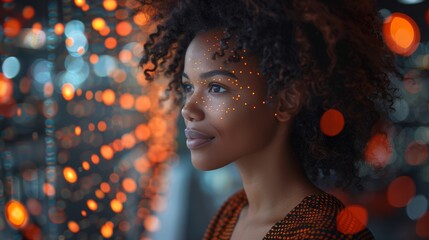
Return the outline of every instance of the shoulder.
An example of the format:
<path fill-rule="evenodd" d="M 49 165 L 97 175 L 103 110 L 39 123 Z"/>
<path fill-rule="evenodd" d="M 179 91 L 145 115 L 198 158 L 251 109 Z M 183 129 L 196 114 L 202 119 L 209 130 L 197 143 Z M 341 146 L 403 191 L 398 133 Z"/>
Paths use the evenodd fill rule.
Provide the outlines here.
<path fill-rule="evenodd" d="M 208 226 L 204 235 L 204 239 L 211 239 L 219 235 L 224 234 L 228 234 L 227 230 L 228 232 L 233 230 L 228 228 L 234 220 L 235 222 L 235 216 L 237 216 L 242 206 L 247 203 L 247 199 L 245 193 L 243 189 L 241 189 L 230 196 L 221 206 L 217 211 L 217 212 L 211 220 Z"/>
<path fill-rule="evenodd" d="M 343 203 L 333 195 L 327 193 L 323 193 L 306 197 L 290 214 L 290 216 L 287 220 L 286 227 L 290 230 L 296 230 L 296 237 L 303 239 L 311 238 L 320 239 L 374 239 L 371 232 L 369 230 L 349 209 L 345 207 Z"/>

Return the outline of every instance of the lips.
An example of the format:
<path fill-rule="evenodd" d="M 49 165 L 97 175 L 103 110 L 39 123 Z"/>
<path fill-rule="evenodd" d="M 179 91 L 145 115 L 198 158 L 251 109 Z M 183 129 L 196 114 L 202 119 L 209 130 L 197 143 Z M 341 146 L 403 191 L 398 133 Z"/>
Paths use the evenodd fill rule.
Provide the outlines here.
<path fill-rule="evenodd" d="M 190 149 L 196 149 L 208 144 L 209 143 L 215 138 L 215 137 L 203 132 L 197 130 L 192 128 L 186 128 L 185 131 L 185 135 L 187 139 L 187 147 Z"/>

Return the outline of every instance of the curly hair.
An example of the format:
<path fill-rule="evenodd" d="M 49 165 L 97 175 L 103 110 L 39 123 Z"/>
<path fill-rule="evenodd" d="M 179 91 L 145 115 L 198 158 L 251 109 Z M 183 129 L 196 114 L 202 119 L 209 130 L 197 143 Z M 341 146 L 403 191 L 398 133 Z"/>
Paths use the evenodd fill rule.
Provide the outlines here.
<path fill-rule="evenodd" d="M 382 23 L 372 1 L 316 0 L 210 0 L 148 1 L 140 0 L 143 7 L 150 6 L 157 11 L 153 18 L 157 23 L 157 29 L 150 35 L 144 46 L 144 54 L 140 62 L 147 80 L 152 81 L 155 72 L 162 72 L 168 77 L 172 77 L 165 92 L 173 95 L 177 105 L 183 103 L 182 76 L 185 52 L 190 43 L 198 32 L 214 28 L 222 28 L 227 34 L 220 40 L 221 48 L 213 57 L 222 56 L 229 47 L 227 41 L 234 36 L 238 40 L 228 61 L 233 62 L 240 61 L 239 50 L 246 49 L 260 58 L 260 71 L 268 77 L 267 101 L 281 90 L 300 92 L 305 100 L 300 110 L 294 117 L 291 134 L 293 147 L 308 176 L 314 183 L 335 173 L 336 185 L 346 187 L 353 183 L 361 189 L 360 178 L 358 172 L 359 163 L 364 160 L 364 149 L 371 136 L 373 128 L 379 120 L 387 118 L 389 111 L 393 111 L 394 101 L 400 97 L 396 95 L 398 90 L 390 83 L 389 76 L 401 76 L 394 64 L 394 55 L 388 50 L 383 42 L 380 31 Z M 345 125 L 341 133 L 335 136 L 328 136 L 322 133 L 320 127 L 320 118 L 325 111 L 333 108 L 338 110 L 344 115 Z"/>

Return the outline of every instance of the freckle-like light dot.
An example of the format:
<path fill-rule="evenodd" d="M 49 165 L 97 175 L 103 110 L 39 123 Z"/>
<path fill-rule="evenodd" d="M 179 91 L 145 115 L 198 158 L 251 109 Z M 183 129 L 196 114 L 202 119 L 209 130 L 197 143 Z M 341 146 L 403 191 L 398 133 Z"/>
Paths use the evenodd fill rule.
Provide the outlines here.
<path fill-rule="evenodd" d="M 91 211 L 96 211 L 98 207 L 98 205 L 93 199 L 89 199 L 88 201 L 87 199 L 87 205 L 88 209 L 93 210 Z"/>
<path fill-rule="evenodd" d="M 63 174 L 66 181 L 70 183 L 75 183 L 77 181 L 78 177 L 75 170 L 73 168 L 69 167 L 65 167 L 63 170 Z"/>
<path fill-rule="evenodd" d="M 28 213 L 26 209 L 23 204 L 16 200 L 11 200 L 6 204 L 5 209 L 5 215 L 6 219 L 11 226 L 15 228 L 21 228 L 25 227 L 28 222 Z"/>
<path fill-rule="evenodd" d="M 58 35 L 62 35 L 64 32 L 64 25 L 61 23 L 57 23 L 56 25 L 55 23 L 54 30 L 55 34 Z"/>
<path fill-rule="evenodd" d="M 412 178 L 408 176 L 400 176 L 391 182 L 387 190 L 387 199 L 390 205 L 398 208 L 403 207 L 405 207 L 408 203 L 414 196 L 416 192 L 416 187 L 414 182 Z"/>
<path fill-rule="evenodd" d="M 3 31 L 6 37 L 15 37 L 20 33 L 21 29 L 21 24 L 17 19 L 8 17 L 10 18 L 6 18 L 6 19 L 3 24 Z"/>
<path fill-rule="evenodd" d="M 104 238 L 110 238 L 113 234 L 113 226 L 114 226 L 112 222 L 106 222 L 101 228 L 101 233 Z"/>
<path fill-rule="evenodd" d="M 24 8 L 22 12 L 23 17 L 26 19 L 30 19 L 34 17 L 35 12 L 33 7 L 31 6 L 28 6 L 24 7 Z"/>
<path fill-rule="evenodd" d="M 101 147 L 100 150 L 101 155 L 107 160 L 111 160 L 113 157 L 114 153 L 113 149 L 109 146 L 107 145 L 105 145 Z"/>
<path fill-rule="evenodd" d="M 69 101 L 73 99 L 74 97 L 75 92 L 75 88 L 73 87 L 74 86 L 68 83 L 65 83 L 62 87 L 62 95 L 65 100 Z"/>
<path fill-rule="evenodd" d="M 71 232 L 75 233 L 79 232 L 80 228 L 78 224 L 74 221 L 69 221 L 68 224 L 68 228 Z"/>
<path fill-rule="evenodd" d="M 110 203 L 111 208 L 113 212 L 117 213 L 121 212 L 123 208 L 123 204 L 117 199 L 113 199 Z"/>
<path fill-rule="evenodd" d="M 368 219 L 368 215 L 367 210 L 363 207 L 359 205 L 352 205 L 348 206 L 342 210 L 340 212 L 337 216 L 336 220 L 337 226 L 338 231 L 339 231 L 345 234 L 354 234 L 362 230 L 366 227 Z"/>
<path fill-rule="evenodd" d="M 371 138 L 368 142 L 365 149 L 365 159 L 367 162 L 375 167 L 380 168 L 385 167 L 390 159 L 391 159 L 393 153 L 393 149 L 386 134 L 384 133 L 378 133 L 371 137 Z"/>
<path fill-rule="evenodd" d="M 417 48 L 419 44 L 420 40 L 420 31 L 417 25 L 413 19 L 407 15 L 402 13 L 394 13 L 387 17 L 383 24 L 383 34 L 384 40 L 386 44 L 392 51 L 396 53 L 404 56 L 408 56 L 412 54 Z"/>
<path fill-rule="evenodd" d="M 134 180 L 135 179 L 129 178 L 125 178 L 122 183 L 122 186 L 125 191 L 129 193 L 135 192 L 137 188 L 137 184 L 136 183 Z"/>
<path fill-rule="evenodd" d="M 9 79 L 5 77 L 1 72 L 0 75 L 0 105 L 8 102 L 12 99 L 13 89 L 13 82 Z"/>
<path fill-rule="evenodd" d="M 112 11 L 116 9 L 117 8 L 117 4 L 116 0 L 104 0 L 103 3 L 103 7 L 108 11 Z"/>
<path fill-rule="evenodd" d="M 115 93 L 114 91 L 110 89 L 105 89 L 107 90 L 103 91 L 102 95 L 102 99 L 105 105 L 109 106 L 113 105 L 113 104 L 115 101 Z"/>
<path fill-rule="evenodd" d="M 103 29 L 106 25 L 106 23 L 104 19 L 99 17 L 98 18 L 94 18 L 92 21 L 92 25 L 93 29 L 99 31 Z"/>
<path fill-rule="evenodd" d="M 341 112 L 335 109 L 328 109 L 322 116 L 320 120 L 320 126 L 321 130 L 325 135 L 330 136 L 335 136 L 337 135 L 343 130 L 344 126 L 344 118 Z"/>

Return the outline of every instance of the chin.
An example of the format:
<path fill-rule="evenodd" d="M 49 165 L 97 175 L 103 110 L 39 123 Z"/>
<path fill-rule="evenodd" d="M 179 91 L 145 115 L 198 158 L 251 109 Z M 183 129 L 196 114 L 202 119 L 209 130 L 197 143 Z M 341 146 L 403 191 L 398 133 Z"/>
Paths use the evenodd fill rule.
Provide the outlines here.
<path fill-rule="evenodd" d="M 208 171 L 218 169 L 223 167 L 227 164 L 222 164 L 216 163 L 212 161 L 206 161 L 209 159 L 196 159 L 192 158 L 192 164 L 196 169 L 204 171 Z"/>

